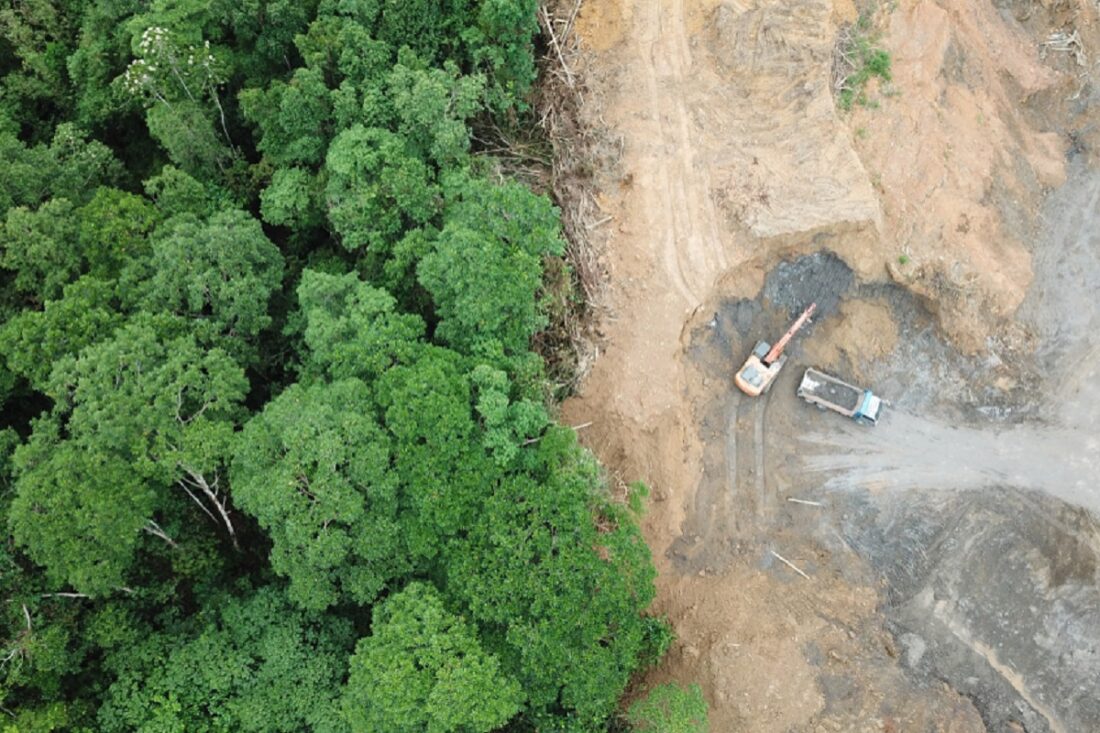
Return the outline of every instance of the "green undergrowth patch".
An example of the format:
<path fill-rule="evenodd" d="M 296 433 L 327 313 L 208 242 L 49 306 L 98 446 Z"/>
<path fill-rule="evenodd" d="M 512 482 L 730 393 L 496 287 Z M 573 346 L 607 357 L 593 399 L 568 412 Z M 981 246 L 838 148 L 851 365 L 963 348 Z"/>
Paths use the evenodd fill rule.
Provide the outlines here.
<path fill-rule="evenodd" d="M 854 106 L 875 107 L 879 104 L 868 91 L 873 79 L 887 86 L 892 80 L 890 53 L 879 45 L 880 34 L 875 30 L 871 14 L 865 13 L 853 24 L 842 29 L 839 35 L 834 56 L 834 91 L 836 102 L 839 108 L 846 111 L 851 110 Z"/>

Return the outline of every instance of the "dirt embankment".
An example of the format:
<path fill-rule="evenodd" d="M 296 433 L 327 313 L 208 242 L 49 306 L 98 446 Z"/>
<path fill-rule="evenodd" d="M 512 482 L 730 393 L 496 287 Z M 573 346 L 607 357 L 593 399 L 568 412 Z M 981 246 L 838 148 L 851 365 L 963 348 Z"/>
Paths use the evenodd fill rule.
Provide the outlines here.
<path fill-rule="evenodd" d="M 893 86 L 878 98 L 877 109 L 856 109 L 850 119 L 854 143 L 878 192 L 882 208 L 881 249 L 892 278 L 923 297 L 948 336 L 967 353 L 985 350 L 987 335 L 1015 313 L 1033 277 L 1029 247 L 1042 194 L 1065 181 L 1065 156 L 1069 146 L 1066 99 L 1082 89 L 1075 56 L 1051 51 L 1045 61 L 1039 54 L 1047 34 L 1061 30 L 1073 16 L 1047 12 L 1039 3 L 1019 3 L 1036 17 L 1031 30 L 1015 20 L 1010 7 L 987 2 L 939 2 L 925 0 L 905 3 L 884 17 L 883 45 L 893 56 Z M 1082 3 L 1081 23 L 1092 23 L 1092 12 Z"/>
<path fill-rule="evenodd" d="M 987 692 L 960 692 L 939 682 L 950 674 L 913 674 L 923 636 L 900 646 L 884 613 L 883 570 L 861 555 L 836 512 L 786 502 L 808 486 L 797 468 L 801 422 L 787 373 L 767 401 L 745 401 L 728 385 L 729 372 L 757 338 L 774 337 L 802 298 L 826 303 L 799 360 L 842 370 L 852 378 L 881 377 L 897 389 L 900 405 L 924 405 L 920 390 L 942 376 L 958 399 L 979 398 L 996 408 L 1014 379 L 1004 361 L 1026 352 L 1034 340 L 1011 320 L 1034 277 L 1030 247 L 1044 193 L 1064 180 L 1067 150 L 1087 150 L 1096 128 L 1076 94 L 1090 81 L 1070 43 L 1039 44 L 1077 32 L 1088 64 L 1100 49 L 1096 8 L 1085 0 L 1011 3 L 961 0 L 908 0 L 869 8 L 879 44 L 893 54 L 893 84 L 868 89 L 877 106 L 839 114 L 833 96 L 833 59 L 839 30 L 857 16 L 846 0 L 584 0 L 576 23 L 589 53 L 582 69 L 590 90 L 587 113 L 622 149 L 601 182 L 600 205 L 611 218 L 604 261 L 610 274 L 610 312 L 601 325 L 607 343 L 578 396 L 563 407 L 567 422 L 593 422 L 583 437 L 613 472 L 650 483 L 654 496 L 644 528 L 659 569 L 657 611 L 670 616 L 681 640 L 649 682 L 673 679 L 703 683 L 715 731 L 981 731 L 988 725 L 1042 726 L 1049 697 L 1020 698 L 1029 712 L 990 718 L 989 708 L 1012 695 L 1011 669 L 992 670 Z M 990 352 L 962 371 L 938 332 L 963 353 Z M 839 256 L 804 258 L 784 270 L 780 261 L 825 250 Z M 777 559 L 780 555 L 808 573 L 807 581 Z"/>

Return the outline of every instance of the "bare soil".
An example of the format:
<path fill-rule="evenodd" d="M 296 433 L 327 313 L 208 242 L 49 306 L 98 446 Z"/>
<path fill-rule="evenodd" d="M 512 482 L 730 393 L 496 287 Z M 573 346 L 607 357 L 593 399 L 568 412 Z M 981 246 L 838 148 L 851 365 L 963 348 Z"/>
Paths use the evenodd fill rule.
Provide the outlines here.
<path fill-rule="evenodd" d="M 617 477 L 650 483 L 652 500 L 643 526 L 659 570 L 656 612 L 669 614 L 680 640 L 638 689 L 670 679 L 703 684 L 714 731 L 1083 731 L 1100 729 L 1100 554 L 1097 422 L 1091 408 L 1100 378 L 1099 309 L 1092 294 L 1100 280 L 1097 155 L 1095 61 L 1100 54 L 1100 27 L 1091 1 L 904 0 L 881 7 L 861 4 L 894 60 L 894 83 L 870 90 L 877 107 L 840 114 L 832 97 L 832 60 L 841 28 L 858 14 L 851 2 L 819 0 L 584 0 L 576 23 L 587 53 L 580 69 L 588 88 L 584 115 L 622 149 L 602 175 L 599 207 L 611 217 L 602 264 L 610 274 L 602 353 L 562 417 L 571 424 L 593 422 L 581 435 Z M 871 432 L 798 402 L 793 387 L 809 364 L 874 388 L 892 401 L 884 422 Z M 790 361 L 769 396 L 751 401 L 733 388 L 731 374 L 757 339 L 774 339 L 811 299 L 820 305 L 815 322 L 790 348 Z M 1046 41 L 1077 30 L 1085 66 L 1073 49 Z"/>

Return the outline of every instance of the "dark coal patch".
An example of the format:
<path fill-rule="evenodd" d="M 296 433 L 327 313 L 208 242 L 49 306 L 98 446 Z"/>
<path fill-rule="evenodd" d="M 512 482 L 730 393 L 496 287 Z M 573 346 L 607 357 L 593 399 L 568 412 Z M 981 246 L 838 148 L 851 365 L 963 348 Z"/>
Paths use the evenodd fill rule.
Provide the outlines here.
<path fill-rule="evenodd" d="M 812 302 L 817 302 L 817 318 L 835 312 L 842 297 L 850 291 L 855 281 L 854 272 L 838 257 L 828 250 L 819 252 L 781 263 L 768 274 L 763 291 L 763 298 L 773 306 L 784 309 L 789 317 L 794 317 Z"/>

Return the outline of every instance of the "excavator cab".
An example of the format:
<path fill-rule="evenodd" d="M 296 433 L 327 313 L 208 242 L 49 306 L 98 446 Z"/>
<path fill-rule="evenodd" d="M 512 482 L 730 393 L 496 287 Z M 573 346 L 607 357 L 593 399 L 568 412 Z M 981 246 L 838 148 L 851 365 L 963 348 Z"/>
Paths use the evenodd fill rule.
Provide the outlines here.
<path fill-rule="evenodd" d="M 764 360 L 772 346 L 765 341 L 760 341 L 734 378 L 735 384 L 745 393 L 751 396 L 758 396 L 768 390 L 785 361 L 785 357 L 782 356 L 770 365 L 766 365 Z"/>
<path fill-rule="evenodd" d="M 734 382 L 741 391 L 750 396 L 758 396 L 768 390 L 785 362 L 786 358 L 783 352 L 787 344 L 797 331 L 805 324 L 816 309 L 816 303 L 813 303 L 800 315 L 783 336 L 774 346 L 764 341 L 757 342 L 748 358 L 734 376 Z"/>

